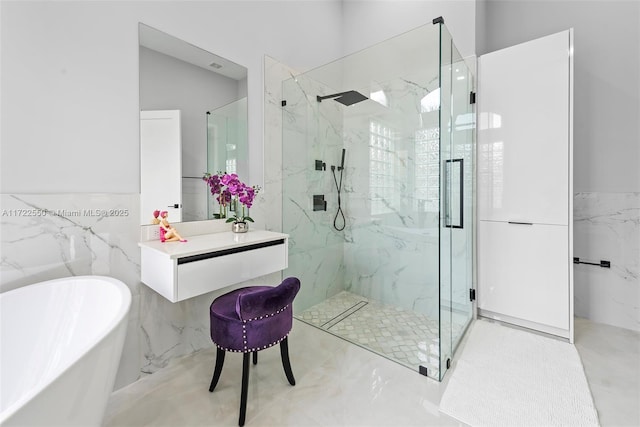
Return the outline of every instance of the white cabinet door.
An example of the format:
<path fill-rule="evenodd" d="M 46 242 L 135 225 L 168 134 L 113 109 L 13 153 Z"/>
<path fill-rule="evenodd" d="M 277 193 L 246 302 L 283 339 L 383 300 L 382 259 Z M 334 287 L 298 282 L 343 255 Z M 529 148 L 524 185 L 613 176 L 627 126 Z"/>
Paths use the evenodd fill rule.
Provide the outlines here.
<path fill-rule="evenodd" d="M 570 303 L 569 270 L 572 266 L 570 259 L 568 232 L 567 226 L 533 224 L 533 225 L 512 224 L 503 222 L 480 221 L 478 231 L 478 273 L 480 286 L 478 292 L 478 308 L 516 318 L 569 331 L 570 321 Z"/>
<path fill-rule="evenodd" d="M 569 139 L 570 119 L 570 31 L 566 31 L 484 55 L 479 58 L 478 111 L 478 216 L 480 220 L 511 221 L 568 225 L 570 173 L 569 163 L 570 149 Z"/>

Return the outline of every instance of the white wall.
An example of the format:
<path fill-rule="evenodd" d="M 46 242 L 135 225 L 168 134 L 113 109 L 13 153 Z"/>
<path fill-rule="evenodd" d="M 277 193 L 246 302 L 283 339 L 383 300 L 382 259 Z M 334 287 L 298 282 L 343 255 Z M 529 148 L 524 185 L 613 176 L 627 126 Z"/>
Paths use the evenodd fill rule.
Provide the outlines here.
<path fill-rule="evenodd" d="M 475 11 L 475 51 L 477 55 L 483 54 L 488 52 L 485 45 L 486 41 L 486 6 L 487 0 L 476 0 Z"/>
<path fill-rule="evenodd" d="M 475 12 L 476 0 L 344 0 L 342 21 L 344 38 L 343 56 L 349 54 L 425 24 L 431 24 L 433 19 L 442 16 L 453 38 L 455 44 L 463 57 L 475 55 L 475 33 L 476 29 Z"/>
<path fill-rule="evenodd" d="M 262 62 L 264 54 L 270 54 L 297 68 L 307 68 L 326 63 L 341 54 L 341 3 L 336 0 L 300 1 L 215 1 L 183 2 L 179 1 L 99 2 L 1 1 L 1 92 L 1 164 L 0 189 L 3 193 L 49 193 L 76 192 L 139 193 L 138 90 L 138 22 L 142 22 L 248 67 L 250 157 L 252 175 L 249 182 L 262 183 L 263 166 L 262 161 Z"/>

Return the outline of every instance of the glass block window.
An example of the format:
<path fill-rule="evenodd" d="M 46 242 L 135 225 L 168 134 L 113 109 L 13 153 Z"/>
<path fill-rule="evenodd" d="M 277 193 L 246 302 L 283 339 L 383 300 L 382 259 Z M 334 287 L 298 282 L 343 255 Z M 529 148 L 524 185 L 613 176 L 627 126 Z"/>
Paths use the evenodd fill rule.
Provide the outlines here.
<path fill-rule="evenodd" d="M 437 128 L 424 129 L 417 131 L 415 137 L 415 198 L 417 201 L 417 210 L 421 212 L 439 212 L 439 128 Z"/>
<path fill-rule="evenodd" d="M 237 159 L 235 158 L 227 158 L 225 164 L 225 171 L 230 174 L 235 173 L 237 173 Z"/>
<path fill-rule="evenodd" d="M 395 170 L 394 165 L 395 157 L 394 130 L 390 127 L 375 121 L 370 121 L 370 137 L 369 152 L 370 156 L 369 160 L 370 166 L 369 188 L 371 204 L 371 214 L 376 215 L 393 212 L 391 208 L 394 204 L 394 200 L 396 196 L 394 181 Z"/>

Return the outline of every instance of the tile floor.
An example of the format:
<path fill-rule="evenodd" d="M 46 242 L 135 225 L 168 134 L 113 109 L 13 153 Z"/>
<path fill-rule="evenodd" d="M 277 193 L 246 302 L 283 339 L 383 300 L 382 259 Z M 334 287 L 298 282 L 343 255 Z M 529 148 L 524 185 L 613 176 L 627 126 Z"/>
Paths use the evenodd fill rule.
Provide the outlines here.
<path fill-rule="evenodd" d="M 438 321 L 416 312 L 384 304 L 349 292 L 343 291 L 312 307 L 297 314 L 296 318 L 397 362 L 417 371 L 421 365 L 427 367 L 428 376 L 439 379 L 439 328 Z M 465 326 L 464 318 L 460 316 L 453 329 L 455 334 L 461 334 Z"/>
<path fill-rule="evenodd" d="M 452 372 L 440 383 L 420 375 L 414 371 L 296 319 L 289 341 L 291 361 L 297 384 L 294 388 L 289 385 L 283 372 L 278 349 L 274 348 L 260 352 L 259 364 L 251 367 L 246 426 L 390 426 L 461 425 L 457 421 L 438 411 L 439 402 Z M 213 393 L 207 392 L 216 356 L 213 347 L 176 360 L 163 369 L 113 393 L 105 417 L 104 426 L 236 426 L 238 417 L 242 355 L 231 353 L 227 355 L 219 384 Z M 640 382 L 640 333 L 576 319 L 576 346 L 582 358 L 602 426 L 640 426 L 639 398 Z M 464 338 L 458 351 L 464 351 Z"/>
<path fill-rule="evenodd" d="M 580 355 L 602 426 L 640 426 L 640 333 L 633 331 L 602 324 L 594 323 L 585 319 L 575 318 L 575 345 Z"/>

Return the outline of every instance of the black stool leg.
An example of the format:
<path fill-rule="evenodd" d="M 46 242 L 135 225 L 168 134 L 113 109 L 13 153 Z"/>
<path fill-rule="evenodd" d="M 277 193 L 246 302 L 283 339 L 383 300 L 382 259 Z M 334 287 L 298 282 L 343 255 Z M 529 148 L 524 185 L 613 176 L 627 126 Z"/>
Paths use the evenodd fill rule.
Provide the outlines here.
<path fill-rule="evenodd" d="M 225 357 L 225 351 L 219 348 L 217 348 L 216 362 L 214 372 L 210 386 L 209 391 L 212 392 L 215 388 L 220 377 Z"/>
<path fill-rule="evenodd" d="M 241 398 L 239 420 L 239 426 L 243 426 L 245 421 L 246 410 L 248 389 L 249 375 L 249 368 L 250 366 L 249 361 L 250 353 L 243 353 L 243 360 L 242 383 Z"/>
<path fill-rule="evenodd" d="M 281 341 L 280 346 L 281 356 L 284 369 L 286 376 L 288 380 L 291 385 L 295 385 L 295 379 L 291 368 L 289 356 L 288 351 L 288 337 Z"/>
<path fill-rule="evenodd" d="M 254 352 L 253 353 L 253 363 L 255 366 L 258 362 L 258 352 L 256 351 Z"/>

